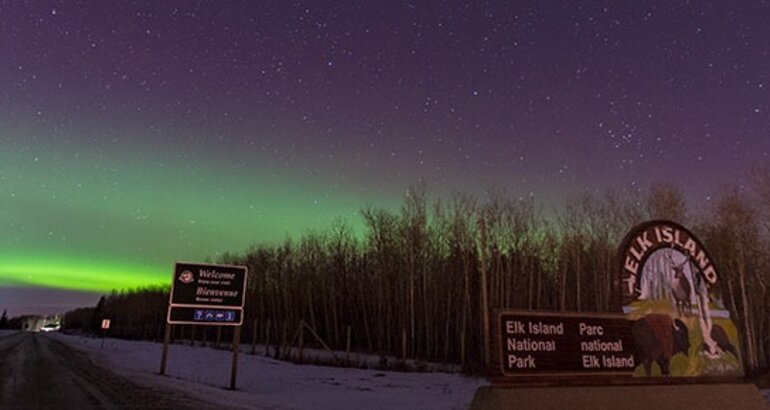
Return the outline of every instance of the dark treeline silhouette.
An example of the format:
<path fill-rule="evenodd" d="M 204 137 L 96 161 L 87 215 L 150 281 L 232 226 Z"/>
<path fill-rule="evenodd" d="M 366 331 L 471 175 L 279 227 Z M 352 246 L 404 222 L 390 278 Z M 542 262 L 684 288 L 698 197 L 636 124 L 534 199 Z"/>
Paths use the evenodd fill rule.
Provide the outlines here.
<path fill-rule="evenodd" d="M 282 355 L 287 345 L 294 345 L 302 322 L 333 350 L 353 350 L 393 357 L 460 364 L 465 371 L 482 370 L 485 353 L 483 307 L 595 312 L 611 311 L 612 280 L 619 268 L 616 252 L 624 236 L 634 225 L 649 219 L 670 219 L 689 227 L 704 242 L 719 268 L 725 301 L 743 335 L 742 350 L 747 369 L 753 374 L 770 368 L 770 315 L 765 314 L 770 302 L 767 282 L 770 271 L 770 171 L 754 172 L 751 188 L 729 189 L 691 209 L 676 187 L 657 184 L 644 194 L 611 193 L 575 197 L 561 210 L 549 213 L 530 198 L 515 198 L 494 191 L 483 200 L 460 194 L 436 200 L 430 199 L 423 185 L 409 190 L 399 211 L 367 206 L 361 213 L 366 229 L 360 238 L 341 220 L 326 232 L 305 234 L 301 239 L 257 246 L 242 254 L 227 254 L 216 262 L 249 266 L 248 292 L 242 341 L 273 345 L 272 353 Z M 168 297 L 167 288 L 146 288 L 107 295 L 96 308 L 80 309 L 66 314 L 66 327 L 96 330 L 102 316 L 113 319 L 110 334 L 124 338 L 162 339 Z M 231 331 L 174 326 L 173 338 L 197 341 L 231 338 Z"/>

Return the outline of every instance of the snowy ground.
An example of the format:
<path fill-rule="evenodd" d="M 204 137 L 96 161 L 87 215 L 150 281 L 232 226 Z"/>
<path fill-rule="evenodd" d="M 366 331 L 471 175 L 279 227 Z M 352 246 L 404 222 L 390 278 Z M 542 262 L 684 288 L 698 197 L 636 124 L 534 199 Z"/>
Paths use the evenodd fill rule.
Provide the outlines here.
<path fill-rule="evenodd" d="M 166 377 L 158 375 L 162 344 L 158 343 L 105 339 L 103 349 L 99 339 L 57 333 L 49 335 L 87 353 L 97 362 L 136 381 L 181 390 L 193 397 L 198 397 L 230 408 L 277 409 L 465 409 L 469 406 L 476 388 L 487 383 L 484 379 L 445 373 L 406 373 L 374 370 L 291 364 L 257 355 L 243 354 L 239 355 L 237 391 L 230 391 L 222 388 L 229 385 L 230 369 L 232 354 L 227 351 L 178 345 L 170 345 Z"/>

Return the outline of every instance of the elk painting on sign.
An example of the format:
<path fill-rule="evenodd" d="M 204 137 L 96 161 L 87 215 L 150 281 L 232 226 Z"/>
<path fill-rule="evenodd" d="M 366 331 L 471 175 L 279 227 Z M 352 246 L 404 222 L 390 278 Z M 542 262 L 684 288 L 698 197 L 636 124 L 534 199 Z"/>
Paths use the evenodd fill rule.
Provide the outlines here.
<path fill-rule="evenodd" d="M 678 315 L 681 317 L 690 312 L 692 308 L 692 287 L 684 272 L 684 265 L 690 262 L 686 259 L 681 264 L 677 264 L 673 259 L 669 253 L 667 256 L 672 268 L 674 271 L 674 276 L 671 281 L 671 288 L 673 296 L 675 300 Z"/>

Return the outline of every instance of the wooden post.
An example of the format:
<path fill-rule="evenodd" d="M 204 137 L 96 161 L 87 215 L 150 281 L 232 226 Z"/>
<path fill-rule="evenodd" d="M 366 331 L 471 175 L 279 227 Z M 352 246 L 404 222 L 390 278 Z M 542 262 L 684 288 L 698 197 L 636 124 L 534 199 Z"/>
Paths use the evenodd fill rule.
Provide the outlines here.
<path fill-rule="evenodd" d="M 301 364 L 303 361 L 303 347 L 304 321 L 302 318 L 299 323 L 298 333 L 298 360 Z"/>
<path fill-rule="evenodd" d="M 194 347 L 196 332 L 196 330 L 197 326 L 193 325 L 191 325 L 191 331 L 190 342 L 190 346 Z"/>
<path fill-rule="evenodd" d="M 334 352 L 314 330 L 306 324 L 303 325 L 319 343 L 331 354 L 334 359 L 335 362 L 339 362 L 339 359 Z"/>
<path fill-rule="evenodd" d="M 252 345 L 250 354 L 253 355 L 255 354 L 256 345 L 257 341 L 257 328 L 258 320 L 254 319 L 253 325 L 252 336 Z"/>
<path fill-rule="evenodd" d="M 165 325 L 164 340 L 161 361 L 159 372 L 160 375 L 165 375 L 166 366 L 168 354 L 168 346 L 170 339 L 172 325 L 168 324 Z"/>
<path fill-rule="evenodd" d="M 480 231 L 480 260 L 481 280 L 480 289 L 481 293 L 480 297 L 482 329 L 484 362 L 485 368 L 489 368 L 490 362 L 489 336 L 488 291 L 488 280 L 486 254 L 487 241 L 486 224 L 483 214 L 479 219 Z"/>
<path fill-rule="evenodd" d="M 220 348 L 221 337 L 221 333 L 222 327 L 220 326 L 217 327 L 217 332 L 215 348 L 218 349 Z"/>
<path fill-rule="evenodd" d="M 268 318 L 266 326 L 265 341 L 265 356 L 269 356 L 269 352 L 270 334 L 270 319 Z"/>
<path fill-rule="evenodd" d="M 402 360 L 405 360 L 407 355 L 406 351 L 407 347 L 407 340 L 406 329 L 402 327 Z"/>
<path fill-rule="evenodd" d="M 351 327 L 349 324 L 347 327 L 346 349 L 346 351 L 345 362 L 349 364 L 349 360 L 351 345 Z"/>
<path fill-rule="evenodd" d="M 448 362 L 449 360 L 450 338 L 450 329 L 451 331 L 450 324 L 451 324 L 450 320 L 446 320 L 445 325 L 445 333 L 444 338 L 445 342 L 444 347 L 444 362 Z"/>
<path fill-rule="evenodd" d="M 235 390 L 236 386 L 237 371 L 238 357 L 240 341 L 241 331 L 241 326 L 236 326 L 234 330 L 233 343 L 233 355 L 231 372 L 230 385 L 230 390 Z"/>

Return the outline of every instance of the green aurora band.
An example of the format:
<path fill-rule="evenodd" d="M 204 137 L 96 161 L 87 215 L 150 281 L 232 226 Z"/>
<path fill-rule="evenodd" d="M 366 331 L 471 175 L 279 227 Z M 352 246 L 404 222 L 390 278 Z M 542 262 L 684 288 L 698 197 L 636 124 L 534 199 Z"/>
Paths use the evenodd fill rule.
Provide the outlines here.
<path fill-rule="evenodd" d="M 0 286 L 35 286 L 95 292 L 168 284 L 174 261 L 214 260 L 224 252 L 239 253 L 256 244 L 280 242 L 288 238 L 295 239 L 310 231 L 323 231 L 340 219 L 359 235 L 363 229 L 359 211 L 366 204 L 396 204 L 382 195 L 368 196 L 369 192 L 343 191 L 334 181 L 318 176 L 299 173 L 289 168 L 256 160 L 216 158 L 199 154 L 165 152 L 146 148 L 140 151 L 123 146 L 107 147 L 80 144 L 54 145 L 38 142 L 24 143 L 0 136 L 4 148 L 0 152 L 0 225 L 4 239 L 0 251 Z"/>
<path fill-rule="evenodd" d="M 119 265 L 110 262 L 82 261 L 52 258 L 48 260 L 36 258 L 31 261 L 27 260 L 17 261 L 3 260 L 0 264 L 0 286 L 28 285 L 95 292 L 104 292 L 111 289 L 129 289 L 144 285 L 162 284 L 159 278 L 157 270 L 143 266 Z"/>

